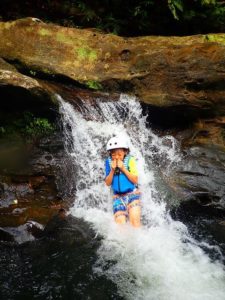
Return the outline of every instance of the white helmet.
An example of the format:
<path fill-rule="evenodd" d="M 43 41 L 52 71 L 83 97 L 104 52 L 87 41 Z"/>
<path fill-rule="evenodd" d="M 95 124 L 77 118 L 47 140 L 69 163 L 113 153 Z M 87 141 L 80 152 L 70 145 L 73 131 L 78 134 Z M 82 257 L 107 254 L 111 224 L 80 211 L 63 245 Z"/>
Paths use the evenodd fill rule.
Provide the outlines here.
<path fill-rule="evenodd" d="M 110 139 L 107 144 L 107 151 L 110 151 L 111 150 L 120 148 L 129 149 L 128 143 L 127 142 L 124 138 L 120 137 L 114 137 Z"/>

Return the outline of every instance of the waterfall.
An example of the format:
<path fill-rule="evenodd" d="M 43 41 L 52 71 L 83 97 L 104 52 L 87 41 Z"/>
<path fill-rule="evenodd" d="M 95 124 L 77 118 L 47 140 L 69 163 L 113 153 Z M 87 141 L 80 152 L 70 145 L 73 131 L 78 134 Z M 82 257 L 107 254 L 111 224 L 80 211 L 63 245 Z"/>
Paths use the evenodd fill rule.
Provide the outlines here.
<path fill-rule="evenodd" d="M 146 116 L 143 115 L 140 103 L 134 98 L 122 94 L 118 102 L 106 102 L 99 99 L 94 106 L 85 102 L 76 111 L 70 104 L 65 102 L 59 97 L 62 120 L 65 136 L 65 145 L 75 170 L 72 180 L 76 183 L 74 195 L 74 205 L 71 209 L 72 214 L 91 222 L 96 232 L 103 237 L 101 246 L 98 250 L 98 259 L 93 268 L 97 274 L 104 274 L 118 285 L 119 293 L 126 299 L 175 300 L 219 300 L 225 299 L 225 271 L 220 261 L 212 261 L 201 248 L 198 242 L 191 237 L 185 225 L 172 219 L 167 208 L 168 196 L 165 188 L 161 188 L 162 176 L 169 177 L 178 162 L 182 162 L 182 158 L 177 141 L 171 136 L 158 137 L 146 125 Z M 107 155 L 105 148 L 109 138 L 118 134 L 129 140 L 131 153 L 137 158 L 138 166 L 140 187 L 142 194 L 142 228 L 135 229 L 128 225 L 119 226 L 113 221 L 112 206 L 112 196 L 109 188 L 104 183 L 104 159 Z"/>

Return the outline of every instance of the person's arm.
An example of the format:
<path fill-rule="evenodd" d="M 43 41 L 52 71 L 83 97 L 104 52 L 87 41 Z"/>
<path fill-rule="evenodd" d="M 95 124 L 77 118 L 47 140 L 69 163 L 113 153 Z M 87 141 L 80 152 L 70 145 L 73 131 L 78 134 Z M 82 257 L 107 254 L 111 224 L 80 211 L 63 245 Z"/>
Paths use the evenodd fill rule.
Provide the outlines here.
<path fill-rule="evenodd" d="M 105 179 L 105 182 L 107 186 L 110 186 L 112 183 L 115 170 L 116 169 L 111 169 L 110 173 L 109 174 Z"/>
<path fill-rule="evenodd" d="M 107 177 L 106 175 L 105 182 L 108 187 L 109 186 L 112 184 L 113 178 L 115 172 L 116 166 L 116 160 L 114 160 L 113 162 L 112 160 L 111 169 L 109 173 Z"/>
<path fill-rule="evenodd" d="M 138 185 L 138 176 L 133 174 L 130 172 L 123 166 L 123 168 L 121 168 L 121 170 L 132 183 L 136 185 L 137 183 Z"/>

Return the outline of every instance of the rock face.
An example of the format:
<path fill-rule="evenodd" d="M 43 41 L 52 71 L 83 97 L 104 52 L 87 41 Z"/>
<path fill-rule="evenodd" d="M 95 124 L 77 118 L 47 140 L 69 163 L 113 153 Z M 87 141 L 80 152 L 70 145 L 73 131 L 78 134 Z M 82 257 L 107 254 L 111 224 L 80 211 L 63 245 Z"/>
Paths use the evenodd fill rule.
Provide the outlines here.
<path fill-rule="evenodd" d="M 37 80 L 19 73 L 17 69 L 12 65 L 8 63 L 0 57 L 0 86 L 5 86 L 9 85 L 9 86 L 22 88 L 28 90 L 35 95 L 35 94 L 44 97 L 44 95 L 48 95 L 49 99 L 50 97 L 50 91 L 44 89 L 44 85 L 43 87 Z"/>
<path fill-rule="evenodd" d="M 193 199 L 197 200 L 201 205 L 217 207 L 223 209 L 225 208 L 225 180 L 224 176 L 225 172 L 225 153 L 223 148 L 216 146 L 210 145 L 212 146 L 199 146 L 191 147 L 187 152 L 186 156 L 178 169 L 176 177 L 174 179 L 177 189 L 175 189 L 181 197 L 188 200 Z"/>
<path fill-rule="evenodd" d="M 0 226 L 17 226 L 25 223 L 31 219 L 43 224 L 45 224 L 58 208 L 61 205 L 66 206 L 66 196 L 62 205 L 62 195 L 64 189 L 61 185 L 61 174 L 63 166 L 64 156 L 65 155 L 61 138 L 55 134 L 48 138 L 41 140 L 38 145 L 34 145 L 29 149 L 22 149 L 14 145 L 15 151 L 10 154 L 14 156 L 15 160 L 11 159 L 5 161 L 4 166 L 2 164 L 2 160 L 6 160 L 1 150 L 0 155 L 0 161 L 1 165 L 0 172 Z M 9 153 L 12 151 L 10 145 L 4 145 Z M 21 153 L 17 152 L 24 151 Z"/>
<path fill-rule="evenodd" d="M 28 70 L 33 72 L 40 71 L 46 74 L 56 74 L 65 76 L 93 88 L 101 87 L 113 90 L 128 90 L 139 97 L 142 101 L 159 106 L 184 105 L 211 109 L 216 113 L 224 113 L 223 101 L 225 93 L 224 89 L 225 39 L 224 34 L 212 35 L 203 35 L 187 37 L 148 37 L 124 38 L 113 35 L 100 34 L 96 31 L 67 28 L 44 23 L 34 18 L 29 18 L 0 24 L 0 56 L 10 61 L 15 61 Z"/>

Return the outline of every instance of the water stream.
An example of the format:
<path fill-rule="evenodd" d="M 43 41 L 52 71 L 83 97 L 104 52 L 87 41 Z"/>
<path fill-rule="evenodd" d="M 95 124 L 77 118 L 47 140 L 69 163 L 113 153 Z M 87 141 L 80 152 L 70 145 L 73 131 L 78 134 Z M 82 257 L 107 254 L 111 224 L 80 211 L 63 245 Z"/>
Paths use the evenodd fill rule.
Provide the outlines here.
<path fill-rule="evenodd" d="M 85 103 L 77 110 L 60 98 L 62 120 L 64 129 L 66 148 L 76 171 L 69 180 L 75 184 L 74 203 L 71 213 L 92 223 L 96 232 L 104 238 L 98 251 L 98 260 L 93 267 L 94 272 L 105 275 L 117 285 L 120 295 L 126 299 L 175 300 L 219 300 L 225 299 L 225 273 L 223 265 L 218 260 L 213 262 L 202 249 L 200 244 L 191 237 L 186 227 L 183 223 L 174 220 L 169 216 L 168 201 L 174 201 L 166 190 L 163 178 L 168 178 L 182 159 L 177 141 L 170 136 L 158 137 L 148 127 L 139 102 L 134 98 L 122 95 L 118 102 L 106 102 L 99 100 L 95 106 Z M 143 225 L 141 229 L 133 229 L 128 224 L 121 227 L 115 224 L 113 220 L 110 189 L 104 183 L 104 159 L 107 155 L 105 148 L 108 138 L 118 134 L 122 135 L 130 141 L 131 154 L 137 158 L 138 164 L 140 188 L 142 192 L 142 217 Z M 205 243 L 204 248 L 213 247 Z"/>

